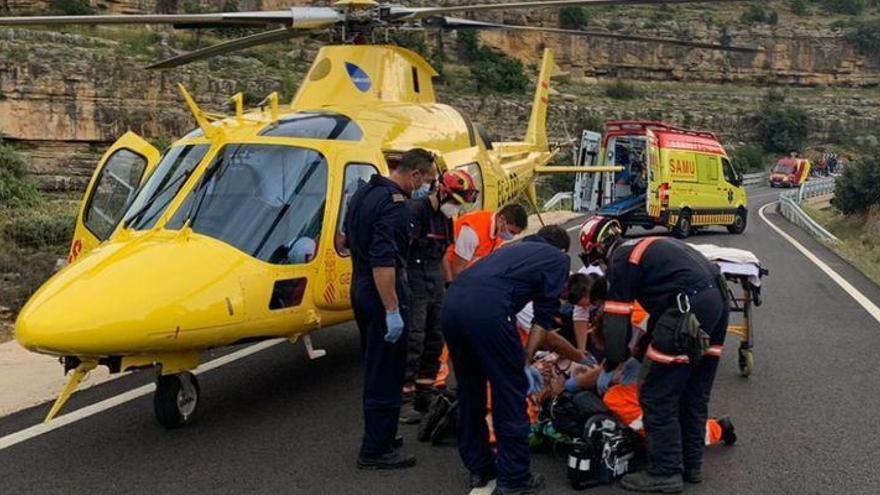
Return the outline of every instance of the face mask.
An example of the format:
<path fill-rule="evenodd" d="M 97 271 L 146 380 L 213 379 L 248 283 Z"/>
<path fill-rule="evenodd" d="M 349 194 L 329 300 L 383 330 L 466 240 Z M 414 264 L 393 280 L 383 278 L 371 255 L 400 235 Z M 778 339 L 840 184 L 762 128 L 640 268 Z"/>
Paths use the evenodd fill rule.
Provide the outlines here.
<path fill-rule="evenodd" d="M 462 206 L 450 203 L 445 203 L 440 206 L 440 210 L 447 218 L 452 219 L 460 213 L 461 207 Z"/>
<path fill-rule="evenodd" d="M 505 241 L 509 241 L 511 240 L 516 236 L 508 230 L 507 229 L 503 229 L 501 233 L 501 238 Z"/>
<path fill-rule="evenodd" d="M 420 199 L 426 197 L 430 194 L 431 190 L 431 185 L 429 184 L 423 183 L 420 187 L 414 190 L 410 196 L 414 199 Z"/>

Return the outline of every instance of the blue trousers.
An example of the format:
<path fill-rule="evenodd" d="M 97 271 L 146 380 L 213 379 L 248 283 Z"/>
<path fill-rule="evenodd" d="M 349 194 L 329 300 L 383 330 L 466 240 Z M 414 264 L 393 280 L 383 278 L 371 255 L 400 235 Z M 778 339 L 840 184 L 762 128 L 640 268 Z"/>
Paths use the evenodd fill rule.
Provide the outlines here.
<path fill-rule="evenodd" d="M 530 430 L 525 405 L 527 381 L 524 371 L 525 354 L 512 317 L 504 308 L 505 296 L 504 292 L 482 287 L 477 295 L 467 290 L 451 290 L 444 302 L 441 318 L 442 327 L 449 351 L 458 385 L 458 448 L 464 465 L 472 473 L 485 473 L 495 467 L 498 474 L 497 486 L 508 489 L 525 486 L 531 477 L 528 440 Z M 486 423 L 487 383 L 491 384 L 493 422 L 497 445 L 497 460 L 490 449 L 488 427 Z"/>
<path fill-rule="evenodd" d="M 683 469 L 692 469 L 701 467 L 705 442 L 705 425 L 708 415 L 708 402 L 719 361 L 718 357 L 704 356 L 699 364 L 664 364 L 652 362 L 639 392 L 648 447 L 648 472 L 653 475 L 664 476 L 681 473 Z M 703 328 L 709 335 L 711 345 L 723 345 L 729 318 L 729 308 L 717 289 L 709 289 L 691 298 L 691 308 Z"/>
<path fill-rule="evenodd" d="M 398 295 L 402 319 L 405 323 L 404 331 L 396 343 L 392 344 L 384 340 L 387 329 L 385 321 L 385 309 L 372 282 L 356 276 L 351 291 L 351 299 L 355 318 L 360 334 L 364 365 L 363 401 L 364 431 L 360 455 L 368 457 L 390 453 L 393 449 L 392 443 L 397 432 L 402 396 L 403 376 L 406 363 L 406 350 L 408 334 L 408 307 L 405 289 L 398 283 Z"/>

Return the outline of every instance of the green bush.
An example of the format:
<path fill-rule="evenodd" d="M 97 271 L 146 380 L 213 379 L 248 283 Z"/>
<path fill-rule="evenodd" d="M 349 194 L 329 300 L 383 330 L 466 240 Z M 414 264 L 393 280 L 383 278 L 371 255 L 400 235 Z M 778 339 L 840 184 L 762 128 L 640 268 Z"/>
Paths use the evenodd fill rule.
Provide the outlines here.
<path fill-rule="evenodd" d="M 749 5 L 749 7 L 741 16 L 741 22 L 747 25 L 764 24 L 769 24 L 774 25 L 778 23 L 778 13 L 774 10 L 765 10 L 765 6 L 754 3 Z"/>
<path fill-rule="evenodd" d="M 845 214 L 864 213 L 874 205 L 880 205 L 880 154 L 880 150 L 875 149 L 873 153 L 867 154 L 865 158 L 856 162 L 847 164 L 842 175 L 835 181 L 835 194 L 831 204 Z"/>
<path fill-rule="evenodd" d="M 616 81 L 604 87 L 604 92 L 606 96 L 614 99 L 623 100 L 634 99 L 642 96 L 642 92 L 633 84 L 619 80 Z"/>
<path fill-rule="evenodd" d="M 846 38 L 856 49 L 860 53 L 866 56 L 877 56 L 880 51 L 880 19 L 872 19 L 874 20 L 865 21 L 857 24 L 854 30 L 847 33 Z"/>
<path fill-rule="evenodd" d="M 94 14 L 94 10 L 91 6 L 89 0 L 52 0 L 51 7 L 51 11 L 56 14 L 63 15 L 87 15 Z"/>
<path fill-rule="evenodd" d="M 504 93 L 512 93 L 525 91 L 529 81 L 524 71 L 524 65 L 517 59 L 509 57 L 488 47 L 482 46 L 479 41 L 475 32 L 463 31 L 458 34 L 458 47 L 463 57 L 468 63 L 471 74 L 476 83 L 478 91 L 490 91 Z"/>
<path fill-rule="evenodd" d="M 750 144 L 741 146 L 731 150 L 730 155 L 731 161 L 735 168 L 742 173 L 747 173 L 763 171 L 767 168 L 764 152 L 761 146 Z"/>
<path fill-rule="evenodd" d="M 7 240 L 14 242 L 19 248 L 40 248 L 66 246 L 72 237 L 75 218 L 75 213 L 71 210 L 65 211 L 47 210 L 24 210 L 11 217 L 3 226 L 3 237 Z"/>
<path fill-rule="evenodd" d="M 765 99 L 764 104 L 754 117 L 755 125 L 758 135 L 762 142 L 765 151 L 782 153 L 787 154 L 791 152 L 800 150 L 809 136 L 810 126 L 810 120 L 808 114 L 800 108 L 786 102 L 784 94 L 777 92 L 770 92 Z"/>
<path fill-rule="evenodd" d="M 791 0 L 789 3 L 790 9 L 793 14 L 800 16 L 805 16 L 809 14 L 809 10 L 807 4 L 805 0 Z"/>
<path fill-rule="evenodd" d="M 868 0 L 820 0 L 825 10 L 831 13 L 834 13 L 850 15 L 859 15 L 865 10 L 868 5 Z"/>
<path fill-rule="evenodd" d="M 561 8 L 559 15 L 559 24 L 562 29 L 580 29 L 588 25 L 590 21 L 590 16 L 588 11 L 582 7 L 578 6 L 569 6 Z"/>
<path fill-rule="evenodd" d="M 35 206 L 40 203 L 40 195 L 35 186 L 26 175 L 26 163 L 23 157 L 11 146 L 5 143 L 0 138 L 0 209 Z"/>

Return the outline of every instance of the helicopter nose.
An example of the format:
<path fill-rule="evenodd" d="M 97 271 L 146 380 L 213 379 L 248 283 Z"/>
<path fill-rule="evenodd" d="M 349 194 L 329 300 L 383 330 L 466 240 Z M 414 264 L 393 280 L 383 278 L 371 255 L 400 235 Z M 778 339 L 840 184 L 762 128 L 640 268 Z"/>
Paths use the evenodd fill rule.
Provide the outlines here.
<path fill-rule="evenodd" d="M 146 238 L 115 241 L 100 247 L 79 261 L 56 274 L 33 296 L 20 313 L 16 325 L 16 338 L 21 345 L 33 351 L 59 355 L 102 356 L 185 348 L 189 345 L 198 346 L 206 330 L 230 325 L 243 319 L 243 296 L 238 271 L 249 259 L 239 251 L 209 238 L 162 235 L 157 234 Z"/>

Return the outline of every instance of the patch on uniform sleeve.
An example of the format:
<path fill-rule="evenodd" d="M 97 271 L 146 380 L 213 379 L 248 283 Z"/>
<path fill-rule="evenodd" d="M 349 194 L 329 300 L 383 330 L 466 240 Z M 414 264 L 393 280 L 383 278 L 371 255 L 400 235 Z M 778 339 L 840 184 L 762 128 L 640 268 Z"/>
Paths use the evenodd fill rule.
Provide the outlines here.
<path fill-rule="evenodd" d="M 392 194 L 392 199 L 394 203 L 398 203 L 407 201 L 405 195 L 397 193 L 394 194 Z"/>

